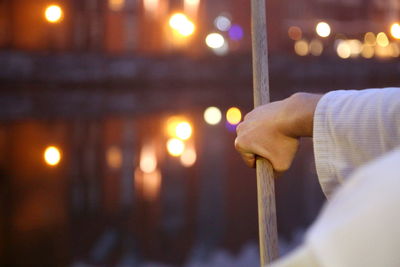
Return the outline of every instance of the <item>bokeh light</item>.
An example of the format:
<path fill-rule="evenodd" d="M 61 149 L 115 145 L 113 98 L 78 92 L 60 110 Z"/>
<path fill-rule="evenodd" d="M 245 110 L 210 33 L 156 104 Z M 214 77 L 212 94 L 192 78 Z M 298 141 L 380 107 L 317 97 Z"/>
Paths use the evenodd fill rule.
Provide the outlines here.
<path fill-rule="evenodd" d="M 229 108 L 226 114 L 226 118 L 229 124 L 234 125 L 235 125 L 239 124 L 242 118 L 242 115 L 240 109 L 236 107 Z"/>
<path fill-rule="evenodd" d="M 367 32 L 364 37 L 364 40 L 365 44 L 372 46 L 376 45 L 376 38 L 375 34 L 371 32 Z"/>
<path fill-rule="evenodd" d="M 187 16 L 185 14 L 181 13 L 175 13 L 170 17 L 169 22 L 170 27 L 182 36 L 187 37 L 193 34 L 195 30 L 195 26 L 193 22 L 191 22 Z"/>
<path fill-rule="evenodd" d="M 208 107 L 204 112 L 204 113 L 203 117 L 207 124 L 211 125 L 215 125 L 219 124 L 222 118 L 222 114 L 220 110 L 216 107 Z"/>
<path fill-rule="evenodd" d="M 358 57 L 362 51 L 362 45 L 361 41 L 360 41 L 356 39 L 351 39 L 353 40 L 348 40 L 346 41 L 350 47 L 351 55 L 351 57 Z"/>
<path fill-rule="evenodd" d="M 300 28 L 296 26 L 290 26 L 288 30 L 288 34 L 289 38 L 295 41 L 301 40 L 302 38 L 302 32 L 301 28 Z"/>
<path fill-rule="evenodd" d="M 243 29 L 240 25 L 234 24 L 230 29 L 228 33 L 230 38 L 235 41 L 239 41 L 239 40 L 243 39 L 244 35 L 244 33 Z"/>
<path fill-rule="evenodd" d="M 314 56 L 320 56 L 322 54 L 323 50 L 324 49 L 323 44 L 320 40 L 316 39 L 314 39 L 310 42 L 309 47 L 309 49 L 310 53 Z"/>
<path fill-rule="evenodd" d="M 109 0 L 108 2 L 109 8 L 113 11 L 120 11 L 124 8 L 125 2 L 125 0 Z M 144 2 L 144 6 L 145 8 L 148 7 L 148 2 L 150 1 L 145 0 Z M 149 0 L 152 2 L 157 1 L 155 0 Z"/>
<path fill-rule="evenodd" d="M 189 122 L 185 121 L 178 123 L 175 130 L 176 137 L 180 138 L 178 139 L 186 140 L 190 138 L 192 134 L 192 127 Z"/>
<path fill-rule="evenodd" d="M 307 41 L 305 40 L 299 40 L 301 41 L 296 41 L 294 45 L 294 49 L 296 54 L 300 56 L 305 56 L 309 54 L 309 45 Z"/>
<path fill-rule="evenodd" d="M 316 33 L 321 37 L 328 37 L 331 33 L 331 28 L 329 24 L 325 22 L 319 22 L 316 27 Z"/>
<path fill-rule="evenodd" d="M 136 168 L 134 176 L 135 176 L 135 187 L 138 193 L 140 192 L 142 193 L 144 198 L 148 201 L 153 201 L 159 196 L 161 185 L 162 180 L 162 176 L 160 170 L 158 169 L 150 173 L 145 173 L 140 170 L 140 168 Z"/>
<path fill-rule="evenodd" d="M 206 43 L 208 47 L 213 48 L 211 49 L 216 49 L 220 48 L 224 46 L 225 40 L 223 36 L 221 34 L 217 33 L 212 33 L 208 34 L 205 40 Z"/>
<path fill-rule="evenodd" d="M 389 44 L 389 40 L 387 36 L 384 32 L 380 32 L 380 34 L 379 32 L 376 38 L 377 45 L 383 47 L 387 47 Z"/>
<path fill-rule="evenodd" d="M 48 164 L 50 166 L 54 166 L 58 165 L 61 159 L 61 153 L 59 149 L 57 147 L 53 146 L 50 146 L 46 148 L 44 154 L 44 159 L 47 165 Z"/>
<path fill-rule="evenodd" d="M 120 148 L 116 146 L 112 146 L 107 149 L 106 156 L 107 165 L 111 168 L 113 169 L 117 169 L 121 168 L 122 164 L 122 153 Z"/>
<path fill-rule="evenodd" d="M 150 15 L 155 16 L 159 7 L 159 0 L 144 0 L 143 3 L 144 10 L 147 12 L 145 13 L 152 14 Z M 122 1 L 120 0 L 113 0 L 116 1 Z"/>
<path fill-rule="evenodd" d="M 389 47 L 390 47 L 391 52 L 391 56 L 394 57 L 399 57 L 400 53 L 399 46 L 397 43 L 391 43 Z"/>
<path fill-rule="evenodd" d="M 155 148 L 152 144 L 147 144 L 142 147 L 140 155 L 140 159 L 139 166 L 142 172 L 146 173 L 150 173 L 154 172 L 157 168 L 157 161 Z"/>
<path fill-rule="evenodd" d="M 396 23 L 392 24 L 390 31 L 393 38 L 398 39 L 400 39 L 400 25 L 399 23 Z"/>
<path fill-rule="evenodd" d="M 181 164 L 185 167 L 190 167 L 194 165 L 196 161 L 197 157 L 196 151 L 195 150 L 193 146 L 191 146 L 186 148 L 180 158 Z"/>
<path fill-rule="evenodd" d="M 181 156 L 185 149 L 185 145 L 183 141 L 179 139 L 175 138 L 172 138 L 167 141 L 167 149 L 168 153 L 172 156 L 177 157 Z"/>
<path fill-rule="evenodd" d="M 363 44 L 361 53 L 362 57 L 367 58 L 365 59 L 369 59 L 373 57 L 375 53 L 375 50 L 373 46 Z"/>
<path fill-rule="evenodd" d="M 231 27 L 231 21 L 227 16 L 221 15 L 214 20 L 214 25 L 218 30 L 223 31 L 228 31 Z"/>
<path fill-rule="evenodd" d="M 62 8 L 58 5 L 50 5 L 46 8 L 45 12 L 45 16 L 46 20 L 50 23 L 57 23 L 61 21 L 63 17 L 63 12 Z"/>
<path fill-rule="evenodd" d="M 337 46 L 336 51 L 338 56 L 343 59 L 347 59 L 350 58 L 351 54 L 351 49 L 350 45 L 345 41 L 347 40 L 340 40 Z"/>

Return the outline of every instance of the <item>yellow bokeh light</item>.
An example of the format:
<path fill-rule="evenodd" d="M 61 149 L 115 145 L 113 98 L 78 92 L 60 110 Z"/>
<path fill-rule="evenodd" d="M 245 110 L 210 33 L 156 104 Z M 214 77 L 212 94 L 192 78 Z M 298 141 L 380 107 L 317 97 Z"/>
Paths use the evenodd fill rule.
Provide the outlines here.
<path fill-rule="evenodd" d="M 179 139 L 176 138 L 172 138 L 167 141 L 167 147 L 168 153 L 172 156 L 176 157 L 181 156 L 185 149 L 185 145 L 183 141 Z"/>
<path fill-rule="evenodd" d="M 157 167 L 157 161 L 155 147 L 152 145 L 147 144 L 142 147 L 140 155 L 140 160 L 139 165 L 142 172 L 147 173 L 151 173 L 155 171 Z"/>
<path fill-rule="evenodd" d="M 110 146 L 112 147 L 108 148 L 106 155 L 106 160 L 109 167 L 113 169 L 118 169 L 121 167 L 122 163 L 122 153 L 120 148 L 116 146 Z"/>
<path fill-rule="evenodd" d="M 154 201 L 159 196 L 160 190 L 161 187 L 162 177 L 161 173 L 159 169 L 155 169 L 154 171 L 150 173 L 146 173 L 141 171 L 140 168 L 136 168 L 134 176 L 135 176 L 135 187 L 137 191 L 142 193 L 144 198 L 148 201 Z"/>
<path fill-rule="evenodd" d="M 176 135 L 179 139 L 186 140 L 190 138 L 192 134 L 192 127 L 189 122 L 183 121 L 185 122 L 180 122 L 176 127 L 175 131 Z"/>
<path fill-rule="evenodd" d="M 189 20 L 189 19 L 185 14 L 181 13 L 175 13 L 170 17 L 169 22 L 170 27 L 182 36 L 187 37 L 193 34 L 195 30 L 195 26 L 193 22 Z"/>
<path fill-rule="evenodd" d="M 362 51 L 362 45 L 361 41 L 360 41 L 356 39 L 351 39 L 353 40 L 348 40 L 346 41 L 350 48 L 351 53 L 351 57 L 358 57 Z"/>
<path fill-rule="evenodd" d="M 58 165 L 61 159 L 61 153 L 59 149 L 57 147 L 53 146 L 50 146 L 46 148 L 44 154 L 44 159 L 47 164 L 51 166 L 55 166 Z"/>
<path fill-rule="evenodd" d="M 323 45 L 321 41 L 316 39 L 315 39 L 311 41 L 309 45 L 309 49 L 310 53 L 314 56 L 320 56 L 322 54 L 323 50 Z"/>
<path fill-rule="evenodd" d="M 362 48 L 361 54 L 363 58 L 369 59 L 373 57 L 375 53 L 374 47 L 369 45 L 363 45 Z"/>
<path fill-rule="evenodd" d="M 232 124 L 230 125 L 235 125 L 239 124 L 242 118 L 242 115 L 240 110 L 236 107 L 231 107 L 227 112 L 226 116 L 228 123 Z"/>
<path fill-rule="evenodd" d="M 376 45 L 376 37 L 374 33 L 370 32 L 369 32 L 365 34 L 364 39 L 365 44 L 373 46 Z"/>
<path fill-rule="evenodd" d="M 208 107 L 205 111 L 203 117 L 207 124 L 212 125 L 216 125 L 221 121 L 222 117 L 221 110 L 216 107 Z"/>
<path fill-rule="evenodd" d="M 124 8 L 125 2 L 125 0 L 109 0 L 108 2 L 109 8 L 113 11 L 120 11 Z M 146 6 L 146 3 L 143 4 Z"/>
<path fill-rule="evenodd" d="M 301 41 L 296 41 L 294 47 L 295 53 L 300 56 L 305 56 L 309 54 L 309 46 L 308 42 L 304 40 L 299 40 Z"/>
<path fill-rule="evenodd" d="M 390 31 L 393 38 L 398 39 L 400 39 L 400 25 L 399 23 L 396 23 L 392 24 Z"/>
<path fill-rule="evenodd" d="M 194 147 L 188 147 L 183 153 L 180 158 L 181 164 L 185 167 L 190 167 L 194 165 L 196 161 L 197 157 L 196 151 L 195 151 Z"/>
<path fill-rule="evenodd" d="M 389 47 L 390 47 L 391 52 L 391 56 L 394 57 L 399 57 L 400 53 L 400 51 L 399 47 L 397 43 L 391 43 Z"/>
<path fill-rule="evenodd" d="M 351 49 L 350 45 L 344 40 L 341 40 L 337 46 L 336 50 L 339 57 L 343 59 L 346 59 L 350 57 L 351 55 Z"/>
<path fill-rule="evenodd" d="M 328 37 L 331 33 L 331 28 L 329 24 L 325 22 L 319 22 L 316 27 L 316 33 L 321 37 Z"/>
<path fill-rule="evenodd" d="M 377 44 L 382 47 L 387 47 L 389 44 L 389 40 L 387 36 L 384 32 L 379 32 L 381 33 L 378 33 L 376 40 Z"/>
<path fill-rule="evenodd" d="M 217 49 L 223 47 L 225 43 L 225 39 L 224 38 L 221 34 L 217 33 L 212 33 L 208 34 L 205 40 L 207 46 L 213 49 Z"/>
<path fill-rule="evenodd" d="M 45 17 L 48 22 L 53 23 L 57 23 L 62 20 L 63 16 L 63 12 L 61 7 L 58 5 L 50 5 L 46 8 L 45 13 Z"/>
<path fill-rule="evenodd" d="M 143 3 L 144 10 L 148 13 L 152 15 L 155 15 L 159 6 L 159 0 L 144 0 Z"/>

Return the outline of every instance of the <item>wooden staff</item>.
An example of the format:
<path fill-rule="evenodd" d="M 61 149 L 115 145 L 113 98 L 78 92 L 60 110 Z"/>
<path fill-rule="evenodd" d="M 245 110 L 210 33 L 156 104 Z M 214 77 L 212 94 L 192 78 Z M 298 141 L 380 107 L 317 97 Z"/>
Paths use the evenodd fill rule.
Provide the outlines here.
<path fill-rule="evenodd" d="M 278 240 L 276 216 L 274 181 L 274 176 L 272 166 L 267 160 L 258 157 L 256 161 L 257 175 L 258 206 L 259 226 L 260 262 L 262 267 L 278 257 Z M 253 68 L 254 103 L 256 107 L 270 102 L 268 66 L 267 33 L 266 20 L 266 9 L 265 0 L 251 0 L 252 34 Z"/>

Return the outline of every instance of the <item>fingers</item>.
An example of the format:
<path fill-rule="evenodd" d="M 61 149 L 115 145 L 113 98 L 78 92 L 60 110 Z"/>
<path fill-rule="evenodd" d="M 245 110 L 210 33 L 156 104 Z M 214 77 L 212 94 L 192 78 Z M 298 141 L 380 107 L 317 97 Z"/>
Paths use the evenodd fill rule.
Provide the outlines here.
<path fill-rule="evenodd" d="M 255 168 L 256 159 L 255 158 L 256 156 L 252 153 L 245 151 L 242 147 L 238 138 L 236 138 L 235 141 L 235 147 L 236 149 L 240 154 L 243 160 L 247 166 L 251 168 Z"/>

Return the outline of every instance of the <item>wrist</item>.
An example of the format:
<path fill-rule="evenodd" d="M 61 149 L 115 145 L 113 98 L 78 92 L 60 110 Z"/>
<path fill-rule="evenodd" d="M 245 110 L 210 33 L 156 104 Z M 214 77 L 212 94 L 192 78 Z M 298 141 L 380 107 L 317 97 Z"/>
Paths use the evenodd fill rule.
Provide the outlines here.
<path fill-rule="evenodd" d="M 281 113 L 282 119 L 280 120 L 282 123 L 282 132 L 286 135 L 294 138 L 305 137 L 312 137 L 313 129 L 313 120 L 316 107 L 322 95 L 318 94 L 302 93 L 296 93 L 284 100 L 285 102 L 283 110 Z"/>

